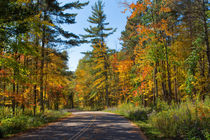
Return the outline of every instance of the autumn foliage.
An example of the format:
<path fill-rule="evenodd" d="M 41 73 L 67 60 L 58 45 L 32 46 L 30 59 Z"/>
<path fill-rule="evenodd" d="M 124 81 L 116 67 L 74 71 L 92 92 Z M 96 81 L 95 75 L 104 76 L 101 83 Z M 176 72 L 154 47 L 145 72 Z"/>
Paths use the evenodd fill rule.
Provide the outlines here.
<path fill-rule="evenodd" d="M 135 3 L 126 3 L 126 10 L 123 12 L 131 12 L 131 14 L 128 18 L 126 28 L 121 37 L 123 47 L 121 51 L 108 54 L 109 68 L 109 92 L 110 106 L 116 105 L 122 103 L 133 102 L 137 104 L 142 104 L 146 106 L 151 105 L 156 105 L 159 100 L 165 100 L 169 105 L 172 102 L 182 102 L 189 98 L 192 100 L 199 98 L 204 100 L 209 93 L 209 70 L 208 49 L 209 49 L 208 42 L 209 37 L 205 29 L 206 20 L 198 15 L 199 13 L 203 13 L 207 20 L 208 15 L 205 11 L 206 10 L 205 3 L 200 1 L 193 1 L 189 2 L 185 1 L 169 0 L 158 0 L 154 1 L 146 0 L 142 0 Z M 80 80 L 79 71 L 88 72 L 84 70 L 89 66 L 89 75 L 96 76 L 104 71 L 102 64 L 104 63 L 93 63 L 80 63 L 80 64 L 77 70 L 77 79 Z M 94 91 L 94 85 L 101 83 L 102 85 L 102 77 L 94 81 L 97 83 L 92 83 L 89 80 L 90 85 L 86 85 L 85 92 L 90 92 L 85 95 L 86 96 Z M 103 100 L 103 90 L 101 94 L 94 94 L 95 102 Z M 91 73 L 91 69 L 96 69 L 101 67 L 99 71 L 95 73 Z M 84 102 L 89 102 L 95 104 L 87 98 L 83 98 Z M 88 60 L 88 55 L 81 62 Z M 86 68 L 82 68 L 82 65 L 88 66 Z M 87 78 L 84 76 L 82 82 Z M 180 7 L 185 7 L 184 9 L 180 9 Z M 93 85 L 92 88 L 87 88 Z M 99 59 L 96 61 L 103 61 Z"/>

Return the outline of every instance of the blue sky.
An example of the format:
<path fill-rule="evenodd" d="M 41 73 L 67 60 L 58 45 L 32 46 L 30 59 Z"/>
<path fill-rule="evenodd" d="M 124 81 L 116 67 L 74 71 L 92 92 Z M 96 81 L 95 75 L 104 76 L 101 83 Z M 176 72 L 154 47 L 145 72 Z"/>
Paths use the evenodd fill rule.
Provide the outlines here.
<path fill-rule="evenodd" d="M 106 4 L 105 5 L 104 11 L 107 17 L 107 22 L 111 23 L 108 27 L 118 28 L 117 29 L 117 31 L 112 35 L 106 39 L 106 42 L 109 48 L 119 50 L 121 49 L 121 47 L 119 39 L 121 35 L 121 32 L 125 29 L 128 13 L 125 14 L 121 12 L 126 8 L 121 4 L 126 1 L 124 0 L 104 0 L 102 1 Z M 83 9 L 79 10 L 74 10 L 72 11 L 78 13 L 78 15 L 76 18 L 76 24 L 66 26 L 64 27 L 69 29 L 66 29 L 76 34 L 86 34 L 84 30 L 84 28 L 88 28 L 90 24 L 87 21 L 88 17 L 91 16 L 91 6 L 93 6 L 97 0 L 90 0 L 89 1 L 89 5 L 85 6 Z M 81 58 L 85 55 L 80 53 L 83 52 L 90 51 L 92 50 L 90 46 L 90 44 L 82 44 L 82 45 L 72 48 L 68 50 L 69 58 L 68 66 L 70 71 L 75 71 L 77 67 L 78 63 Z M 84 2 L 88 1 L 88 0 L 80 0 L 80 2 Z M 129 3 L 136 0 L 127 0 Z M 59 0 L 59 2 L 64 2 L 67 0 Z"/>

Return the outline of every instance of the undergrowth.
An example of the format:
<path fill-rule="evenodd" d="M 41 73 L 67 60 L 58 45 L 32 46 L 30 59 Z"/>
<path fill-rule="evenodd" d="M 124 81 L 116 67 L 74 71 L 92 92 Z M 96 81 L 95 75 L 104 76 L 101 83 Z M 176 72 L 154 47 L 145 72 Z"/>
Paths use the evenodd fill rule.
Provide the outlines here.
<path fill-rule="evenodd" d="M 9 136 L 16 133 L 24 131 L 28 129 L 35 128 L 47 123 L 52 122 L 58 119 L 69 115 L 70 113 L 64 110 L 56 111 L 48 110 L 43 114 L 40 113 L 35 116 L 32 115 L 32 113 L 26 111 L 25 113 L 14 116 L 9 113 L 9 110 L 7 113 L 9 114 L 1 114 L 0 123 L 0 138 Z"/>
<path fill-rule="evenodd" d="M 169 105 L 163 101 L 159 101 L 155 107 L 149 107 L 145 108 L 142 106 L 136 106 L 133 104 L 123 104 L 116 107 L 110 108 L 104 111 L 116 113 L 122 115 L 136 123 L 141 129 L 149 139 L 155 139 L 153 140 L 164 139 L 175 139 L 206 140 L 210 140 L 210 133 L 209 135 L 210 129 L 210 103 L 208 98 L 205 102 L 200 101 L 192 102 L 188 101 L 183 103 L 177 104 L 173 104 Z"/>

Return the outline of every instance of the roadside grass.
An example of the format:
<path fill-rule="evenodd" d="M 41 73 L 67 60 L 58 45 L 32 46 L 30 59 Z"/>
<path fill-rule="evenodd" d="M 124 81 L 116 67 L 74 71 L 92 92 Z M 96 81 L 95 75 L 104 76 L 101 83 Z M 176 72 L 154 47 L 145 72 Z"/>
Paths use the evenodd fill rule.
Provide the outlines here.
<path fill-rule="evenodd" d="M 210 102 L 208 98 L 205 102 L 200 101 L 192 102 L 188 101 L 183 103 L 177 104 L 171 104 L 170 106 L 166 103 L 162 101 L 159 101 L 155 108 L 149 107 L 145 108 L 142 106 L 136 106 L 133 104 L 123 104 L 116 107 L 106 109 L 105 111 L 115 113 L 121 115 L 134 122 L 143 132 L 147 138 L 151 140 L 155 140 L 168 139 L 168 140 L 177 139 L 202 140 L 210 140 L 210 123 L 209 125 L 210 119 Z"/>
<path fill-rule="evenodd" d="M 167 139 L 167 138 L 163 136 L 159 130 L 155 128 L 150 124 L 148 122 L 140 121 L 134 121 L 135 124 L 139 127 L 146 137 L 150 140 L 160 140 Z"/>
<path fill-rule="evenodd" d="M 25 113 L 14 116 L 12 116 L 10 111 L 7 112 L 8 114 L 1 115 L 0 120 L 0 138 L 11 136 L 17 133 L 27 131 L 25 130 L 36 128 L 44 125 L 48 123 L 53 122 L 59 119 L 66 117 L 70 115 L 70 113 L 65 110 L 56 111 L 52 110 L 46 110 L 44 114 L 40 113 L 39 113 L 35 116 L 32 115 L 32 112 L 28 111 L 25 112 Z"/>
<path fill-rule="evenodd" d="M 149 107 L 145 108 L 140 106 L 136 106 L 133 104 L 130 103 L 126 104 L 122 104 L 116 107 L 109 108 L 104 111 L 114 113 L 120 115 L 121 115 L 130 120 L 140 128 L 146 137 L 150 140 L 160 140 L 164 138 L 160 131 L 152 126 L 148 121 L 148 113 L 149 115 L 152 111 L 152 108 Z"/>

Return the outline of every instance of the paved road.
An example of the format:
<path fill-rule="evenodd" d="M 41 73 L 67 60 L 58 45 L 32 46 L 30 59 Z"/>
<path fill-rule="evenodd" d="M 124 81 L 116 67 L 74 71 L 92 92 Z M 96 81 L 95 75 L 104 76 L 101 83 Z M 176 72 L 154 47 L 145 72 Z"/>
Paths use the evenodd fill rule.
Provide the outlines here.
<path fill-rule="evenodd" d="M 72 117 L 71 117 L 60 122 L 55 123 L 43 128 L 22 135 L 11 139 L 12 140 L 143 140 L 140 135 L 138 129 L 129 122 L 129 121 L 122 117 L 114 114 L 102 112 L 74 112 Z"/>

